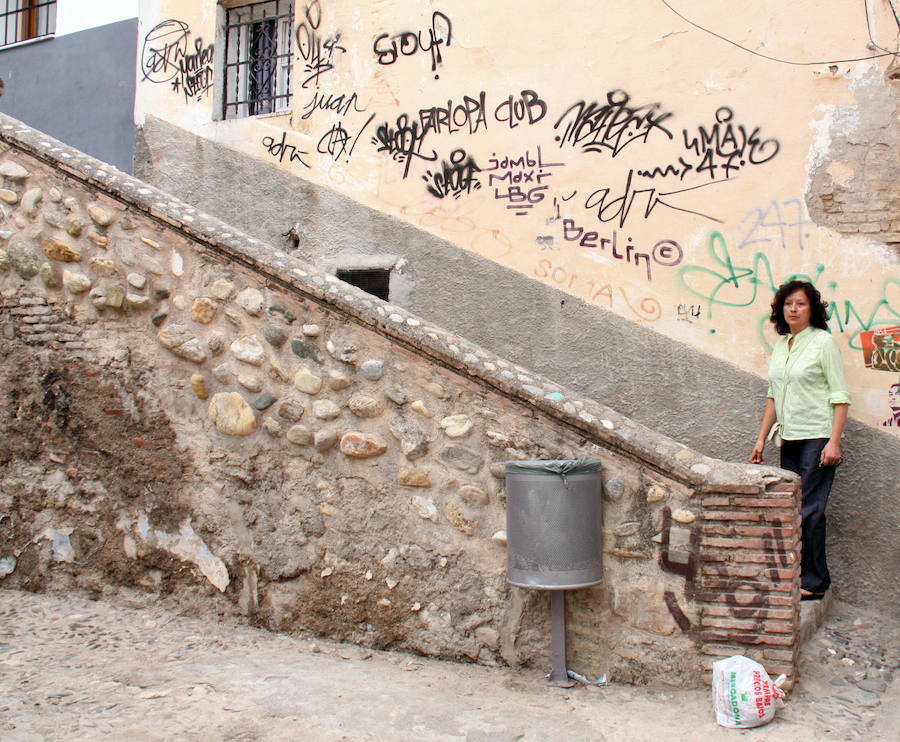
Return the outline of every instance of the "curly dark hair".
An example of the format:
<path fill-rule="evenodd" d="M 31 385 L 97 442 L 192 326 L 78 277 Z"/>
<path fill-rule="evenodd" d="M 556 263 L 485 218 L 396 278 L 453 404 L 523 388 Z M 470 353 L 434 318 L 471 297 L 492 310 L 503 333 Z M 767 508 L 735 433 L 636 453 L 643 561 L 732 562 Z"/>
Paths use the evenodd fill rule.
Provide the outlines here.
<path fill-rule="evenodd" d="M 827 319 L 828 302 L 822 300 L 820 293 L 813 284 L 802 280 L 791 280 L 781 285 L 776 293 L 771 305 L 771 314 L 770 319 L 779 335 L 787 335 L 790 331 L 783 312 L 785 302 L 788 296 L 799 290 L 803 290 L 809 300 L 811 312 L 810 325 L 819 329 L 828 330 Z"/>

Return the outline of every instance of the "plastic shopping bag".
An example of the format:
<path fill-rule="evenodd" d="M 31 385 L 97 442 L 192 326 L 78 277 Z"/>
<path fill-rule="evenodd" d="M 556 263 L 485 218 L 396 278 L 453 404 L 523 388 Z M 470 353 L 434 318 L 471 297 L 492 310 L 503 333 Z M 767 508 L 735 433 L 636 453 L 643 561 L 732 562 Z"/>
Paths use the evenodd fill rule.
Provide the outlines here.
<path fill-rule="evenodd" d="M 749 728 L 766 724 L 774 718 L 776 705 L 783 705 L 781 700 L 786 694 L 780 687 L 786 676 L 781 674 L 773 683 L 762 665 L 744 656 L 738 655 L 713 663 L 713 699 L 717 723 L 722 726 L 730 728 Z"/>

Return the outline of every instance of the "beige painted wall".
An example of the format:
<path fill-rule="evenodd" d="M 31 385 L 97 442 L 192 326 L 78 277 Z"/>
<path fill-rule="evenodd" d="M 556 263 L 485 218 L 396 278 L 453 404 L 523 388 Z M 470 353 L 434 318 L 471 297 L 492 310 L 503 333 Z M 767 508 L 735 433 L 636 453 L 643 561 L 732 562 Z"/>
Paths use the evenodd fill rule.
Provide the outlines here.
<path fill-rule="evenodd" d="M 830 324 L 844 354 L 857 418 L 878 428 L 889 417 L 888 390 L 900 373 L 867 367 L 863 349 L 871 329 L 900 326 L 900 278 L 895 241 L 898 231 L 897 201 L 888 199 L 879 220 L 857 224 L 851 237 L 814 223 L 807 208 L 812 178 L 822 167 L 838 187 L 861 175 L 834 153 L 839 142 L 867 141 L 859 106 L 893 84 L 883 74 L 891 58 L 869 44 L 895 50 L 897 26 L 885 2 L 869 0 L 869 26 L 861 3 L 838 0 L 824 17 L 816 2 L 734 4 L 652 0 L 598 4 L 577 1 L 551 8 L 544 3 L 406 2 L 351 3 L 343 0 L 296 0 L 293 34 L 292 110 L 282 113 L 222 122 L 214 80 L 226 49 L 215 28 L 222 11 L 211 1 L 147 0 L 141 3 L 139 41 L 141 60 L 135 115 L 139 124 L 148 113 L 303 178 L 326 186 L 515 270 L 761 376 L 775 336 L 766 322 L 772 287 L 795 273 L 812 278 L 837 311 Z M 422 133 L 449 106 L 449 122 Z M 409 156 L 409 136 L 419 135 Z"/>

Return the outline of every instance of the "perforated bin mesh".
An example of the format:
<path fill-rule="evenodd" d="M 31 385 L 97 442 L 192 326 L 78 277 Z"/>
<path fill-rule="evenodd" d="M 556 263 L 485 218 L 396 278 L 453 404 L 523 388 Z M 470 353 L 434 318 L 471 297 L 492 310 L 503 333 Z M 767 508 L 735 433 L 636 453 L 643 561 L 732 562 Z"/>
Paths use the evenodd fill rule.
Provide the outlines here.
<path fill-rule="evenodd" d="M 507 580 L 515 586 L 545 589 L 572 589 L 596 584 L 602 580 L 601 480 L 600 471 L 563 476 L 549 473 L 507 473 Z"/>

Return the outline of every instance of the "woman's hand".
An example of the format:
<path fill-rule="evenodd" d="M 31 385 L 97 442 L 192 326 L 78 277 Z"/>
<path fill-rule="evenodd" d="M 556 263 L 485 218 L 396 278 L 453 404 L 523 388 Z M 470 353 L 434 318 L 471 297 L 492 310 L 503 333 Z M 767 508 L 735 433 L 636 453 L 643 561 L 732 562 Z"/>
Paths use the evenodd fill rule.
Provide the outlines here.
<path fill-rule="evenodd" d="M 765 444 L 765 439 L 761 440 L 757 440 L 756 444 L 752 452 L 750 459 L 750 463 L 757 464 L 763 464 L 765 463 L 763 455 Z"/>
<path fill-rule="evenodd" d="M 822 452 L 820 462 L 822 466 L 834 466 L 842 462 L 840 441 L 835 441 L 829 440 Z"/>

